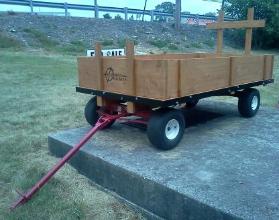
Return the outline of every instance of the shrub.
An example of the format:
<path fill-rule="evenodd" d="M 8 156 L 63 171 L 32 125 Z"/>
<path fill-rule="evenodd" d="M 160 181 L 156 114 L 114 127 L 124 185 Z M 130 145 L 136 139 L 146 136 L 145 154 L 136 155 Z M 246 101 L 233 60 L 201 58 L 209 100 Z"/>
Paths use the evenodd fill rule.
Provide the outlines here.
<path fill-rule="evenodd" d="M 85 54 L 86 48 L 86 46 L 84 42 L 79 40 L 74 40 L 70 42 L 70 44 L 53 48 L 52 47 L 53 51 L 60 52 L 72 55 L 74 55 L 81 54 L 79 55 Z"/>
<path fill-rule="evenodd" d="M 191 47 L 196 48 L 202 48 L 202 45 L 200 43 L 194 42 L 195 43 L 191 43 Z"/>
<path fill-rule="evenodd" d="M 124 48 L 126 45 L 126 39 L 118 39 L 117 42 L 119 48 Z M 138 45 L 138 42 L 135 40 L 129 40 L 134 42 L 134 45 Z"/>
<path fill-rule="evenodd" d="M 20 42 L 16 40 L 15 39 L 3 34 L 3 33 L 0 32 L 0 48 L 20 48 L 21 46 Z"/>
<path fill-rule="evenodd" d="M 108 39 L 103 41 L 100 43 L 104 46 L 109 46 L 113 45 L 113 40 L 112 39 Z"/>
<path fill-rule="evenodd" d="M 123 20 L 123 18 L 118 14 L 113 18 L 116 20 Z"/>
<path fill-rule="evenodd" d="M 148 43 L 156 47 L 161 48 L 162 48 L 168 45 L 170 42 L 169 40 L 157 40 L 156 39 L 148 41 Z"/>
<path fill-rule="evenodd" d="M 209 46 L 210 47 L 214 47 L 215 43 L 214 39 L 211 39 L 207 40 L 203 43 Z"/>
<path fill-rule="evenodd" d="M 35 29 L 30 28 L 26 28 L 22 30 L 30 35 L 40 43 L 41 43 L 41 46 L 47 49 L 49 49 L 58 45 L 59 44 L 58 42 L 51 39 L 49 39 L 47 35 Z"/>

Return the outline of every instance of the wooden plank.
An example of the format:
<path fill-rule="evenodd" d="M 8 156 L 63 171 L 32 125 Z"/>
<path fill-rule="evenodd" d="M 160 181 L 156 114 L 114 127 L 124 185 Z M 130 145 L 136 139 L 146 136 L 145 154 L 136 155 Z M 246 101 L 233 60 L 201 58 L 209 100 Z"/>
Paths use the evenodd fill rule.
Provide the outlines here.
<path fill-rule="evenodd" d="M 127 112 L 130 113 L 135 113 L 136 109 L 135 107 L 135 103 L 129 102 L 127 102 Z"/>
<path fill-rule="evenodd" d="M 102 69 L 102 58 L 101 47 L 100 43 L 96 43 L 95 46 L 95 51 L 96 67 L 96 71 L 98 78 L 98 88 L 99 90 L 103 90 L 104 88 L 104 79 Z"/>
<path fill-rule="evenodd" d="M 272 55 L 265 55 L 264 58 L 264 69 L 263 80 L 273 79 L 272 78 L 273 72 L 274 56 Z"/>
<path fill-rule="evenodd" d="M 99 96 L 97 96 L 97 106 L 100 107 L 104 106 L 105 104 L 104 98 Z"/>
<path fill-rule="evenodd" d="M 128 91 L 129 95 L 131 95 L 135 96 L 136 94 L 136 80 L 134 68 L 134 46 L 133 42 L 127 41 L 126 43 L 126 47 L 127 65 L 127 76 L 129 80 L 127 81 L 128 83 Z"/>
<path fill-rule="evenodd" d="M 236 57 L 231 57 L 232 61 L 231 65 L 232 75 L 233 73 L 232 85 L 239 85 L 245 83 L 253 82 L 257 81 L 262 80 L 263 76 L 264 62 L 264 56 L 238 56 Z"/>
<path fill-rule="evenodd" d="M 221 55 L 222 54 L 223 40 L 223 29 L 218 29 L 217 32 L 217 44 L 216 51 L 217 55 Z M 222 11 L 219 12 L 218 22 L 220 22 L 224 21 L 224 12 Z"/>
<path fill-rule="evenodd" d="M 181 95 L 184 96 L 214 90 L 221 88 L 229 87 L 230 62 L 230 58 L 228 57 L 223 58 L 223 57 L 212 58 L 207 58 L 197 59 L 197 58 L 181 61 L 181 79 L 180 83 L 181 89 Z"/>
<path fill-rule="evenodd" d="M 77 58 L 78 66 L 78 73 L 79 85 L 80 87 L 97 89 L 99 88 L 98 85 L 98 77 L 96 74 L 96 70 L 95 70 L 97 65 L 96 63 L 96 59 L 92 57 L 79 57 Z"/>
<path fill-rule="evenodd" d="M 137 96 L 146 97 L 157 99 L 162 99 L 163 101 L 166 97 L 171 98 L 177 97 L 177 90 L 178 86 L 177 84 L 178 60 L 156 60 L 135 60 L 135 72 L 137 85 L 136 86 Z"/>
<path fill-rule="evenodd" d="M 232 59 L 230 56 L 229 74 L 229 86 L 232 86 L 234 81 L 234 76 L 235 78 L 234 72 L 232 70 Z"/>
<path fill-rule="evenodd" d="M 140 55 L 136 55 L 135 58 L 137 60 L 141 59 L 148 60 L 155 60 L 162 59 L 166 60 L 173 59 L 180 59 L 195 58 L 199 58 L 200 54 L 209 54 L 207 53 L 182 53 L 178 54 L 179 53 L 175 54 L 158 54 Z"/>
<path fill-rule="evenodd" d="M 179 60 L 170 60 L 165 62 L 167 62 L 167 73 L 168 75 L 166 79 L 167 81 L 166 86 L 167 92 L 165 98 L 166 99 L 175 98 L 180 96 L 179 93 L 179 78 L 180 64 Z"/>
<path fill-rule="evenodd" d="M 178 70 L 177 68 L 176 78 L 177 76 L 176 85 L 171 85 L 173 89 L 174 86 L 174 88 L 177 87 L 177 97 L 181 97 L 181 86 L 180 82 L 181 78 L 181 62 L 179 59 L 177 66 Z M 173 95 L 169 94 L 170 97 L 173 97 L 171 96 Z M 171 84 L 170 82 L 169 84 Z"/>
<path fill-rule="evenodd" d="M 162 71 L 163 73 L 164 80 L 165 86 L 164 84 L 165 89 L 164 94 L 164 99 L 166 99 L 168 94 L 168 64 L 167 60 L 163 60 L 165 61 L 162 61 L 163 65 Z"/>
<path fill-rule="evenodd" d="M 162 60 L 136 60 L 135 65 L 135 69 L 137 85 L 136 86 L 137 95 L 139 96 L 146 97 L 150 97 L 160 99 L 164 99 L 165 89 L 165 78 L 161 76 L 163 76 L 164 75 L 162 69 L 163 67 Z"/>
<path fill-rule="evenodd" d="M 249 55 L 251 53 L 252 37 L 252 28 L 248 28 L 246 29 L 245 40 L 245 55 Z M 247 20 L 249 21 L 253 21 L 254 17 L 254 8 L 250 8 L 248 9 Z"/>
<path fill-rule="evenodd" d="M 132 80 L 129 77 L 127 67 L 128 69 L 127 62 L 127 58 L 118 58 L 114 57 L 114 58 L 103 59 L 102 74 L 103 72 L 104 82 L 104 90 L 106 91 L 120 93 L 130 95 L 130 87 L 129 89 L 130 82 L 128 81 Z"/>
<path fill-rule="evenodd" d="M 218 23 L 208 23 L 207 25 L 207 29 L 221 29 L 236 28 L 234 29 L 243 28 L 250 28 L 265 27 L 265 20 L 255 20 L 253 21 L 245 20 L 243 21 L 234 21 L 230 22 L 226 21 Z"/>

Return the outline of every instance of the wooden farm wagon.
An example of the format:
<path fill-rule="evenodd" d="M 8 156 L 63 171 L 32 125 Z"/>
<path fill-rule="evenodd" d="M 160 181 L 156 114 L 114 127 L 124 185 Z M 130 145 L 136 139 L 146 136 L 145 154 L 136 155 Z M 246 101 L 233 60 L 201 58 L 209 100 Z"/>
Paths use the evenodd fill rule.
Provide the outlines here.
<path fill-rule="evenodd" d="M 223 11 L 219 15 L 218 22 L 208 24 L 207 29 L 217 29 L 217 48 L 216 53 L 160 54 L 156 55 L 135 55 L 133 43 L 126 42 L 126 55 L 117 57 L 102 57 L 100 44 L 96 44 L 95 51 L 95 57 L 78 57 L 79 86 L 75 89 L 79 92 L 94 95 L 85 107 L 85 116 L 88 122 L 93 126 L 98 118 L 97 110 L 111 114 L 125 113 L 139 117 L 134 122 L 147 124 L 147 134 L 152 144 L 161 149 L 170 149 L 178 144 L 184 132 L 185 123 L 183 114 L 176 108 L 184 104 L 189 107 L 195 106 L 199 99 L 213 96 L 226 95 L 239 97 L 238 107 L 240 114 L 245 117 L 251 117 L 255 115 L 260 105 L 260 93 L 251 87 L 272 83 L 273 55 L 251 55 L 252 28 L 265 27 L 265 20 L 253 20 L 254 11 L 251 7 L 248 11 L 248 20 L 225 22 Z M 224 28 L 246 28 L 245 51 L 243 55 L 222 53 L 223 33 Z"/>
<path fill-rule="evenodd" d="M 179 54 L 145 55 L 134 55 L 134 45 L 128 42 L 126 46 L 126 56 L 116 57 L 102 57 L 100 45 L 96 45 L 95 51 L 96 57 L 78 57 L 79 79 L 79 87 L 75 88 L 79 92 L 95 95 L 89 101 L 85 108 L 85 118 L 93 127 L 59 162 L 28 191 L 20 194 L 20 198 L 10 207 L 13 209 L 29 201 L 36 192 L 47 183 L 50 179 L 98 130 L 110 127 L 116 119 L 129 122 L 146 124 L 148 137 L 151 143 L 157 147 L 166 150 L 175 147 L 183 136 L 185 125 L 185 119 L 178 107 L 185 103 L 189 107 L 195 106 L 199 99 L 218 95 L 235 96 L 239 98 L 238 107 L 240 114 L 245 117 L 251 117 L 256 114 L 260 105 L 260 93 L 251 87 L 272 83 L 273 55 L 251 55 L 252 27 L 264 27 L 265 22 L 261 20 L 253 21 L 253 9 L 248 10 L 248 19 L 244 21 L 228 22 L 223 21 L 223 13 L 221 12 L 217 23 L 208 24 L 208 28 L 218 30 L 217 41 L 217 50 L 215 54 L 203 53 Z M 222 53 L 223 28 L 246 28 L 245 55 L 236 55 Z"/>

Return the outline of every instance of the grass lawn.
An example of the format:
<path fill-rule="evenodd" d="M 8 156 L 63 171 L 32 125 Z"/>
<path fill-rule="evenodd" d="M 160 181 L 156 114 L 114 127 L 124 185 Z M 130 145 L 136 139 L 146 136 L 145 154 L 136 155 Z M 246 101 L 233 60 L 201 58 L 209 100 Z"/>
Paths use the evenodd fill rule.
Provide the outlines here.
<path fill-rule="evenodd" d="M 98 189 L 83 176 L 79 174 L 71 167 L 67 165 L 60 171 L 55 176 L 30 202 L 10 213 L 8 209 L 9 205 L 18 197 L 14 189 L 18 189 L 24 191 L 28 189 L 59 160 L 48 153 L 47 138 L 48 133 L 67 128 L 82 126 L 86 124 L 83 117 L 83 108 L 89 96 L 75 93 L 75 87 L 77 83 L 76 57 L 48 54 L 41 55 L 37 52 L 27 52 L 0 50 L 0 90 L 1 94 L 0 103 L 1 114 L 0 120 L 0 219 L 88 219 L 138 219 L 142 218 L 139 214 L 122 204 L 110 195 Z"/>
<path fill-rule="evenodd" d="M 55 176 L 30 202 L 11 213 L 7 208 L 18 196 L 13 189 L 27 190 L 44 174 L 45 174 L 58 159 L 50 155 L 47 148 L 47 134 L 59 130 L 86 125 L 83 115 L 84 106 L 89 97 L 75 92 L 75 87 L 77 83 L 77 75 L 76 58 L 72 56 L 66 56 L 33 52 L 2 50 L 0 54 L 0 90 L 1 94 L 0 103 L 1 114 L 0 120 L 0 219 L 110 219 L 142 219 L 140 215 L 119 202 L 112 196 L 99 190 L 83 176 L 79 174 L 71 167 L 67 165 L 60 171 Z M 275 72 L 276 84 L 261 88 L 263 104 L 273 106 L 278 105 L 279 93 L 279 57 L 277 54 L 275 64 Z"/>

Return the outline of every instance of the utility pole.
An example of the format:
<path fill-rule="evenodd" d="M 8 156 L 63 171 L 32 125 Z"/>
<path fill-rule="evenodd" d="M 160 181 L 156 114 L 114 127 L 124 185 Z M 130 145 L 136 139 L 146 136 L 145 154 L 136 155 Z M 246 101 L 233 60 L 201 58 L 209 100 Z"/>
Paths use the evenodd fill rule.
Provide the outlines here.
<path fill-rule="evenodd" d="M 175 9 L 175 26 L 176 30 L 179 30 L 180 29 L 181 21 L 181 0 L 176 0 Z"/>
<path fill-rule="evenodd" d="M 146 8 L 147 0 L 145 0 L 145 3 L 143 12 L 142 21 L 144 21 L 144 17 Z"/>

